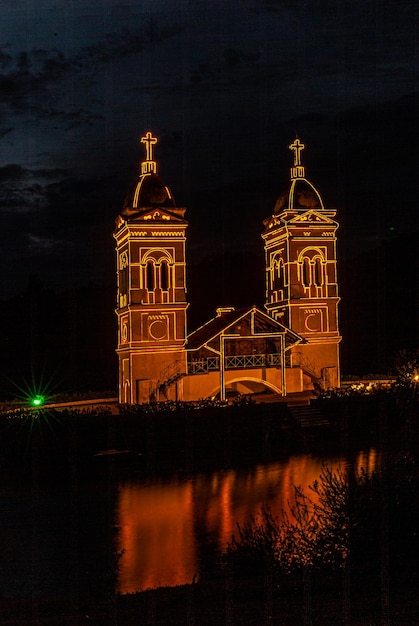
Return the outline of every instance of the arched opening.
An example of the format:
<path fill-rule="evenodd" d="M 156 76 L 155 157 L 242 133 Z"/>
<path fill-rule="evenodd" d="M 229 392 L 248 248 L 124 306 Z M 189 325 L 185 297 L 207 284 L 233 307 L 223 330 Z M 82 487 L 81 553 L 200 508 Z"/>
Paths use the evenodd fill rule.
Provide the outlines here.
<path fill-rule="evenodd" d="M 130 403 L 130 384 L 128 380 L 125 380 L 124 382 L 123 389 L 123 393 L 122 402 L 123 404 L 127 404 Z"/>
<path fill-rule="evenodd" d="M 163 260 L 161 263 L 160 270 L 160 286 L 163 291 L 167 291 L 169 288 L 169 269 L 167 261 Z"/>
<path fill-rule="evenodd" d="M 148 261 L 146 267 L 146 287 L 148 291 L 153 291 L 155 288 L 155 279 L 154 264 L 152 261 Z"/>
<path fill-rule="evenodd" d="M 232 400 L 236 397 L 242 395 L 242 396 L 247 395 L 282 395 L 281 389 L 275 385 L 262 379 L 245 377 L 247 378 L 239 378 L 229 381 L 225 386 L 226 398 Z M 210 398 L 220 398 L 220 387 L 216 387 L 208 396 Z"/>
<path fill-rule="evenodd" d="M 305 287 L 309 287 L 311 283 L 310 261 L 308 257 L 304 257 L 302 261 L 302 282 L 304 286 Z"/>
<path fill-rule="evenodd" d="M 314 267 L 314 281 L 317 286 L 322 286 L 324 282 L 323 264 L 322 263 L 320 258 L 316 256 Z"/>
<path fill-rule="evenodd" d="M 282 290 L 284 285 L 284 267 L 282 259 L 280 259 L 275 261 L 274 268 L 274 289 L 277 290 Z"/>

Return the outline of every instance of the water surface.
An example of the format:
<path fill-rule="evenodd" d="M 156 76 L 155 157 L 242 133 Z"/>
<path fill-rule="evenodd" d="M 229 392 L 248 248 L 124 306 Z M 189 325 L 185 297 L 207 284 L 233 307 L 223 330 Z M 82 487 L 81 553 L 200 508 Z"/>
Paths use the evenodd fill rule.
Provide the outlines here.
<path fill-rule="evenodd" d="M 288 511 L 293 502 L 294 486 L 302 486 L 314 499 L 314 494 L 307 489 L 318 478 L 324 464 L 334 469 L 345 468 L 349 462 L 357 473 L 363 468 L 370 474 L 376 467 L 379 459 L 375 449 L 357 453 L 352 459 L 341 457 L 317 457 L 310 455 L 293 456 L 284 461 L 238 470 L 233 469 L 185 478 L 174 476 L 170 479 L 145 482 L 126 481 L 120 484 L 117 499 L 118 549 L 124 552 L 120 560 L 118 588 L 121 593 L 129 593 L 145 589 L 189 583 L 199 574 L 200 558 L 206 546 L 223 550 L 237 529 L 237 523 L 242 524 L 258 514 L 264 504 L 268 504 L 274 514 L 280 515 L 283 510 Z"/>

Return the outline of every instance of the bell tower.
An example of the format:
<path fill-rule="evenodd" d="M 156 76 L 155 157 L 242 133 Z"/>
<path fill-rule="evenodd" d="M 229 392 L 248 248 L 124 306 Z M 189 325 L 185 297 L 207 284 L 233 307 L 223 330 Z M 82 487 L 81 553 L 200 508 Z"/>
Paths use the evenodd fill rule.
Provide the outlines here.
<path fill-rule="evenodd" d="M 316 383 L 326 388 L 340 385 L 339 352 L 338 305 L 339 301 L 337 276 L 336 235 L 338 224 L 335 220 L 336 210 L 325 208 L 320 194 L 311 182 L 307 180 L 301 156 L 305 146 L 297 137 L 289 147 L 293 154 L 293 165 L 290 171 L 290 181 L 288 189 L 278 197 L 272 216 L 264 221 L 265 230 L 262 236 L 264 240 L 266 268 L 266 298 L 265 307 L 270 315 L 307 340 L 305 344 L 292 349 L 292 365 L 301 367 L 304 372 L 306 386 Z"/>
<path fill-rule="evenodd" d="M 188 305 L 186 300 L 185 251 L 187 222 L 184 218 L 186 209 L 177 207 L 170 189 L 164 184 L 157 173 L 157 164 L 154 158 L 154 148 L 158 140 L 148 131 L 140 140 L 145 148 L 145 160 L 141 163 L 139 177 L 127 196 L 122 210 L 117 218 L 115 231 L 117 266 L 117 297 L 118 343 L 117 352 L 119 363 L 119 402 L 132 404 L 148 402 L 154 397 L 165 373 L 169 370 L 184 371 L 186 362 L 185 342 L 186 338 L 186 312 Z M 181 380 L 170 386 L 170 397 L 181 399 Z"/>

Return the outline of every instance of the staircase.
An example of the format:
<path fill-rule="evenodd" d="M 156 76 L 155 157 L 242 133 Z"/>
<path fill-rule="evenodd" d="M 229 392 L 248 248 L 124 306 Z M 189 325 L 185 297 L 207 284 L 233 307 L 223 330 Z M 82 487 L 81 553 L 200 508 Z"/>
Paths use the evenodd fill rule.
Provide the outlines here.
<path fill-rule="evenodd" d="M 330 423 L 328 419 L 324 417 L 324 416 L 318 408 L 310 404 L 298 405 L 288 406 L 289 411 L 293 420 L 299 427 L 304 429 L 329 427 Z"/>
<path fill-rule="evenodd" d="M 159 379 L 156 386 L 156 391 L 163 393 L 166 397 L 166 391 L 169 386 L 182 377 L 186 375 L 184 362 L 178 360 L 171 364 L 160 372 Z"/>

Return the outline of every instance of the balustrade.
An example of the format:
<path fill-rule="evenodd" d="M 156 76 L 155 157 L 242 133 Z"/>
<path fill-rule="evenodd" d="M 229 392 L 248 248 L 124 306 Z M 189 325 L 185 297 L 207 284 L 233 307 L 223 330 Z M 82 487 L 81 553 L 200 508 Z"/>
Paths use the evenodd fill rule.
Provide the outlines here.
<path fill-rule="evenodd" d="M 266 367 L 281 367 L 281 355 L 276 353 L 271 354 L 263 354 L 243 355 L 225 356 L 224 366 L 226 370 L 231 369 L 240 369 Z M 193 360 L 188 363 L 188 374 L 193 374 L 206 373 L 212 371 L 218 371 L 220 367 L 220 357 L 208 357 L 197 360 Z"/>

